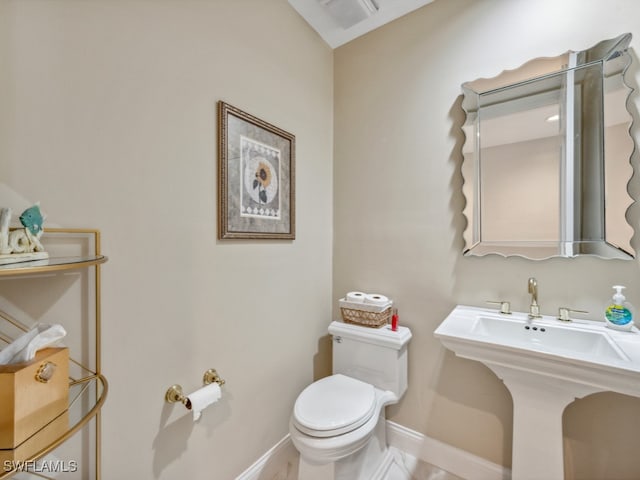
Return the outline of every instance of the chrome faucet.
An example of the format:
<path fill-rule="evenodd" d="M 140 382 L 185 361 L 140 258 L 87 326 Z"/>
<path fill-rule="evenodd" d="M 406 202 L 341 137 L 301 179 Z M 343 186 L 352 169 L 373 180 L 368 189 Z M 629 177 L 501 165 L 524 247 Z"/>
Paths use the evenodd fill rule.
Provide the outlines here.
<path fill-rule="evenodd" d="M 537 300 L 538 293 L 537 288 L 537 282 L 535 278 L 531 277 L 528 281 L 528 292 L 531 296 L 531 301 L 529 315 L 528 314 L 529 319 L 541 318 L 539 307 Z"/>

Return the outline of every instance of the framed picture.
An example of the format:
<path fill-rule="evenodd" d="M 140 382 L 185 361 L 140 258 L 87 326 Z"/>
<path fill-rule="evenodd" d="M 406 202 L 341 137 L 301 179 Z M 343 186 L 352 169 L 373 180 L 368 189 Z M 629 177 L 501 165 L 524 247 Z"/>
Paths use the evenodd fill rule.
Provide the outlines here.
<path fill-rule="evenodd" d="M 247 239 L 295 239 L 295 136 L 224 102 L 218 101 L 218 239 L 242 238 Z"/>

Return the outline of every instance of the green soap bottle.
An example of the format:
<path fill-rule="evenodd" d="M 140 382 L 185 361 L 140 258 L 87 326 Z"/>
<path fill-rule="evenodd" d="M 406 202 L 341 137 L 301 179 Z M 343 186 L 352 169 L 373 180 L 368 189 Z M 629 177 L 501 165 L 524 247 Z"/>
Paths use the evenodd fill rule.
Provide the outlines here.
<path fill-rule="evenodd" d="M 626 299 L 622 292 L 625 287 L 620 285 L 617 285 L 612 288 L 617 291 L 615 292 L 612 298 L 611 304 L 606 308 L 604 318 L 609 328 L 628 331 L 632 329 L 633 325 L 633 307 Z"/>

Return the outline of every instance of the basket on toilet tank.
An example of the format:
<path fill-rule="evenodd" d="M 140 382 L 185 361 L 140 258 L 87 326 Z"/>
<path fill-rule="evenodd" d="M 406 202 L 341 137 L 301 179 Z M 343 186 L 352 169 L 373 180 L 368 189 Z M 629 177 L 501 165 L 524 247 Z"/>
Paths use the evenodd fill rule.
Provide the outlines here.
<path fill-rule="evenodd" d="M 393 302 L 385 296 L 377 294 L 366 294 L 359 292 L 350 292 L 344 298 L 339 300 L 339 303 L 342 316 L 344 322 L 364 326 L 377 328 L 390 322 Z"/>

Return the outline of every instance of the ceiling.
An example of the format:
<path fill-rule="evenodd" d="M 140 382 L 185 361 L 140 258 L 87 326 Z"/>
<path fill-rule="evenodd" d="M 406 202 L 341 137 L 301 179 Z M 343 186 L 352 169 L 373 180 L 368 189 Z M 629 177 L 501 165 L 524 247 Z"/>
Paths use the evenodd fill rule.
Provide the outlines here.
<path fill-rule="evenodd" d="M 332 48 L 336 48 L 348 42 L 433 1 L 434 0 L 288 0 L 290 4 L 311 26 L 324 40 Z"/>

